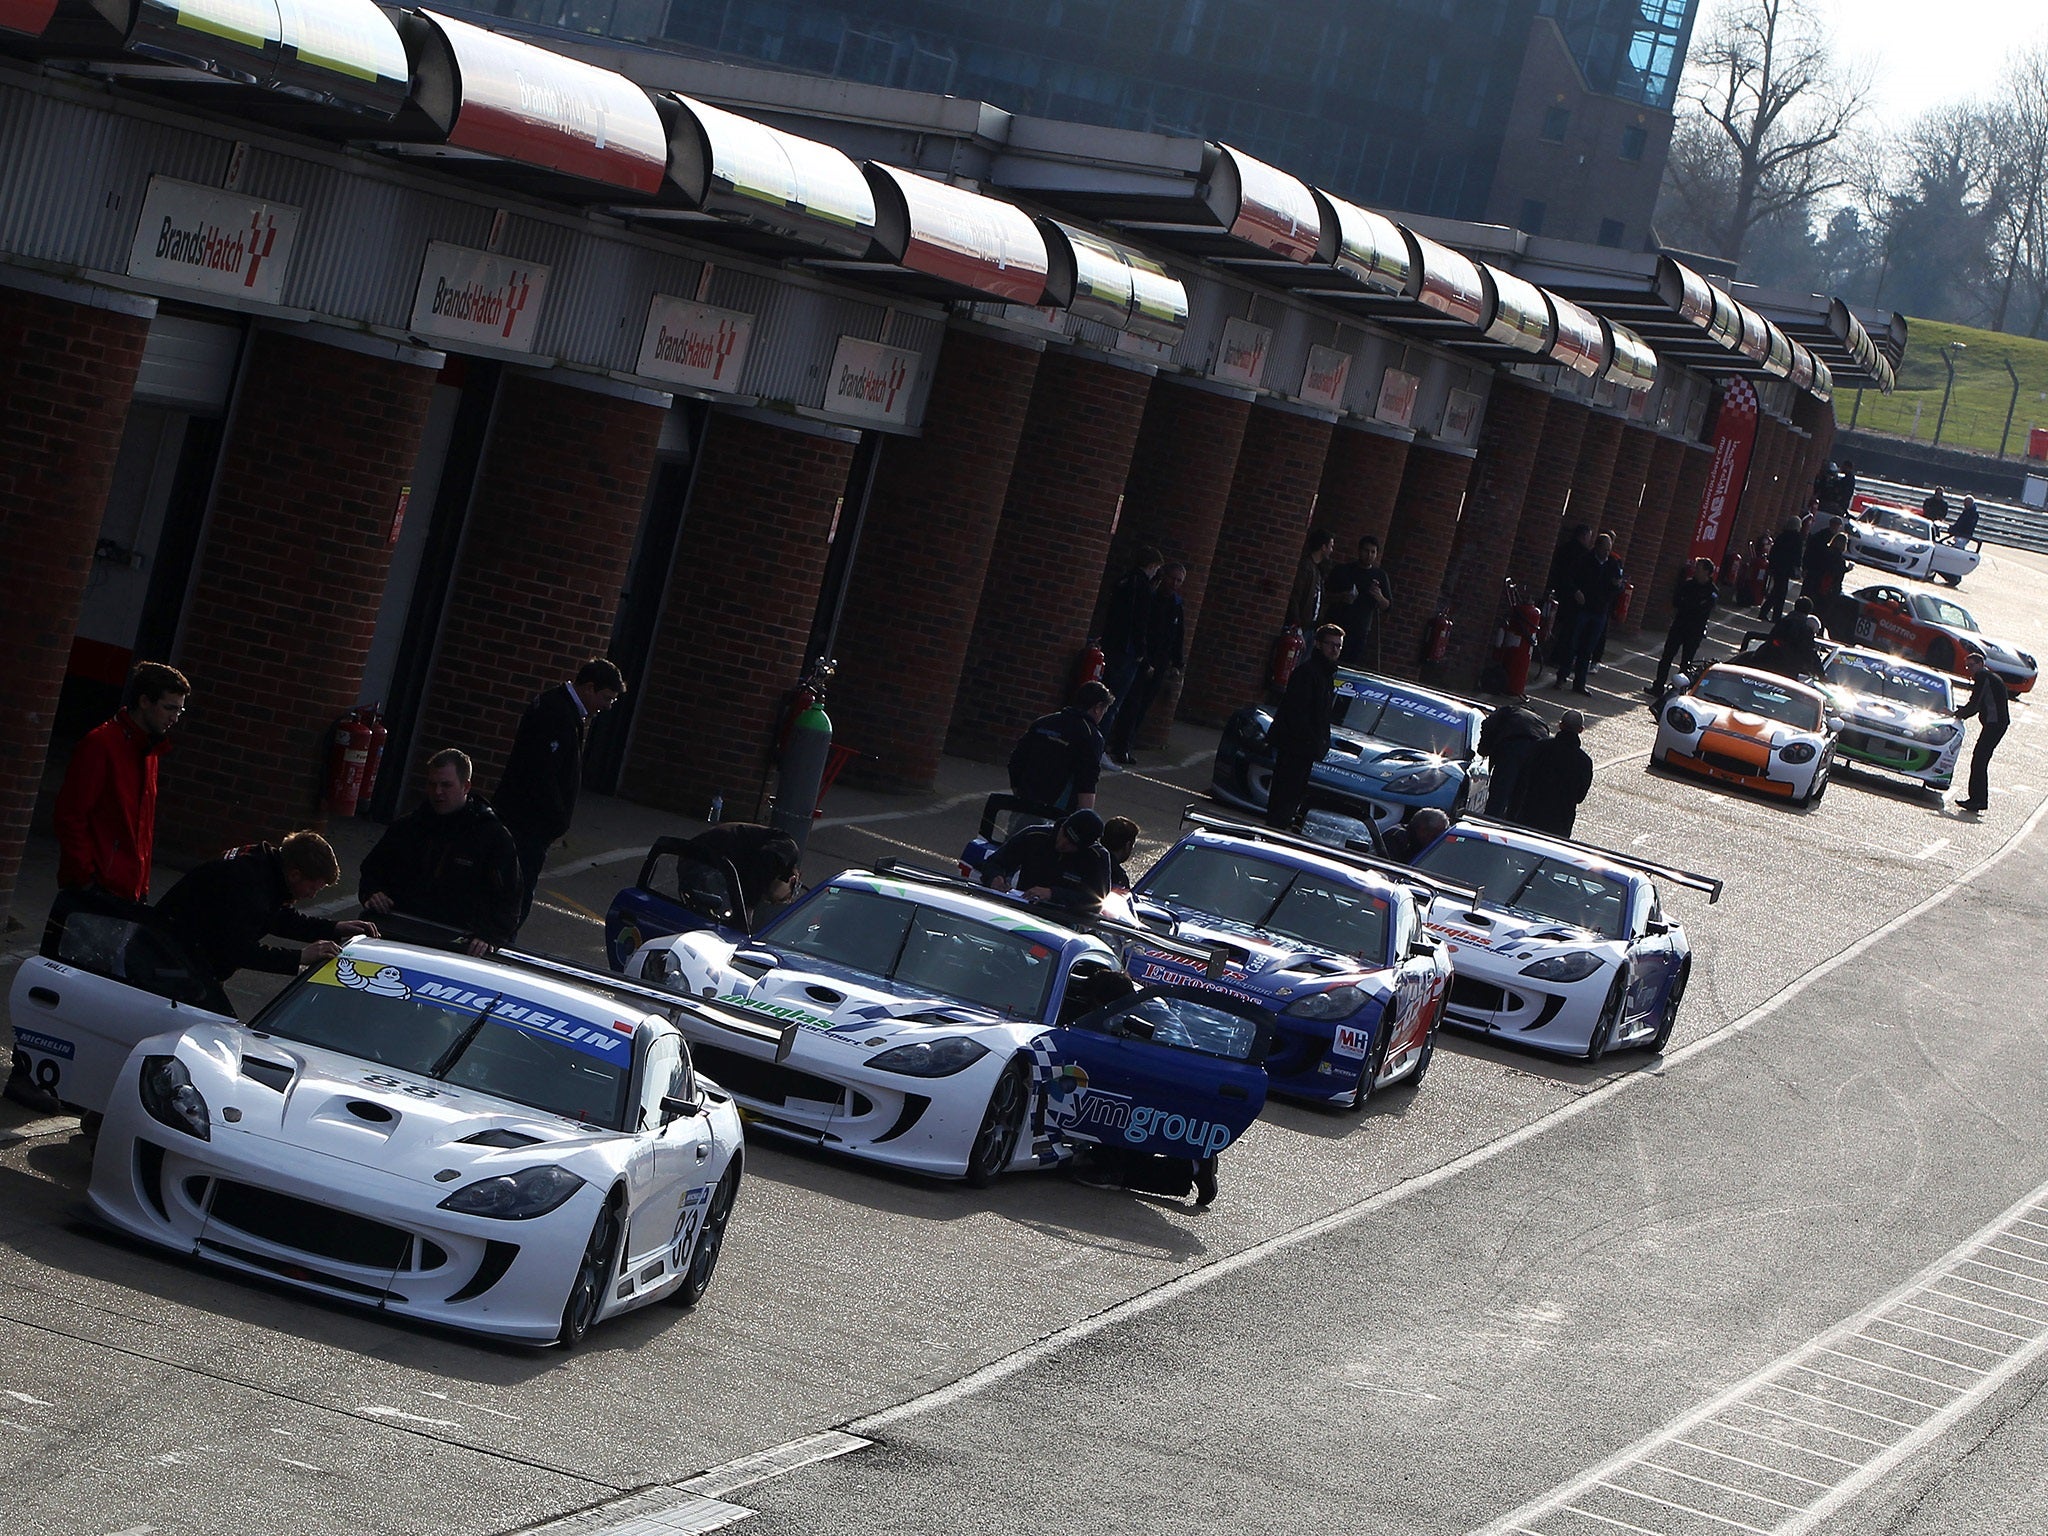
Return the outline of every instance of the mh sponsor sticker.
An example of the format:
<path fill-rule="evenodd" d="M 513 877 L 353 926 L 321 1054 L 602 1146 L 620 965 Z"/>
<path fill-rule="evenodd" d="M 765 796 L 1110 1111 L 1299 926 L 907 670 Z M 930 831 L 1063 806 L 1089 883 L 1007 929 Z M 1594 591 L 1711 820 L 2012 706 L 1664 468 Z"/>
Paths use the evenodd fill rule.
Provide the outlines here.
<path fill-rule="evenodd" d="M 415 334 L 524 352 L 532 351 L 550 268 L 436 240 L 427 245 L 410 324 Z"/>
<path fill-rule="evenodd" d="M 235 295 L 271 304 L 279 304 L 300 218 L 299 208 L 152 175 L 132 243 L 127 270 L 131 276 L 224 295 Z"/>
<path fill-rule="evenodd" d="M 1355 1058 L 1364 1058 L 1371 1043 L 1370 1031 L 1353 1026 L 1339 1025 L 1335 1032 L 1332 1049 L 1333 1055 Z"/>

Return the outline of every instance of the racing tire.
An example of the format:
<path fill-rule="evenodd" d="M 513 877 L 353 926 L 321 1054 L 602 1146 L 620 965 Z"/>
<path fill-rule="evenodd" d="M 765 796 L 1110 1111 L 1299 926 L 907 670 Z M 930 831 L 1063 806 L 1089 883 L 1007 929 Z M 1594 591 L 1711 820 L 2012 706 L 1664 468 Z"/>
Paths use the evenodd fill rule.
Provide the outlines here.
<path fill-rule="evenodd" d="M 1666 1048 L 1674 1028 L 1682 999 L 1689 981 L 1691 962 L 1689 956 L 1681 965 L 1678 975 L 1668 991 L 1656 1030 L 1645 1044 L 1645 1049 L 1652 1055 L 1661 1054 Z"/>
<path fill-rule="evenodd" d="M 1015 1152 L 1029 1098 L 1029 1069 L 1022 1055 L 1009 1060 L 992 1091 L 988 1105 L 971 1147 L 963 1179 L 972 1188 L 985 1188 L 1006 1170 Z"/>
<path fill-rule="evenodd" d="M 735 1201 L 741 1174 L 741 1159 L 735 1155 L 713 1193 L 702 1231 L 698 1236 L 684 1279 L 665 1299 L 680 1309 L 691 1309 L 700 1301 L 714 1275 L 722 1249 L 723 1235 Z"/>
<path fill-rule="evenodd" d="M 1409 1074 L 1391 1086 L 1413 1091 L 1420 1087 L 1432 1061 L 1437 1042 L 1439 1025 L 1433 1025 L 1427 1035 L 1413 1067 Z"/>
<path fill-rule="evenodd" d="M 1939 579 L 1954 588 L 1959 588 L 1962 579 L 1962 574 L 1943 571 L 1935 573 Z"/>
<path fill-rule="evenodd" d="M 600 1311 L 623 1237 L 623 1224 L 619 1215 L 619 1195 L 608 1195 L 596 1219 L 564 1307 L 557 1343 L 565 1349 L 573 1349 L 584 1339 Z"/>
<path fill-rule="evenodd" d="M 1596 1064 L 1606 1054 L 1620 1021 L 1627 994 L 1627 979 L 1625 974 L 1618 974 L 1599 1015 L 1584 1053 L 1584 1060 L 1589 1064 Z"/>
<path fill-rule="evenodd" d="M 1345 1107 L 1350 1113 L 1358 1113 L 1366 1107 L 1377 1085 L 1377 1079 L 1384 1069 L 1386 1054 L 1389 1047 L 1391 1030 L 1383 1028 L 1376 1033 L 1374 1042 L 1361 1069 L 1358 1085 Z"/>

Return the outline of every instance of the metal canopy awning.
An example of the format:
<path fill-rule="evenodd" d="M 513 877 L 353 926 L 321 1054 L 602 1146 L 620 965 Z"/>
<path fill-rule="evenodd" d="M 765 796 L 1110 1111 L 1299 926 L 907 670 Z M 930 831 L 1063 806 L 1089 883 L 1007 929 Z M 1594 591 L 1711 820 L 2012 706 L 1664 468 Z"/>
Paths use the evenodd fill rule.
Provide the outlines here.
<path fill-rule="evenodd" d="M 667 94 L 656 98 L 669 122 L 668 189 L 685 206 L 620 209 L 628 217 L 686 227 L 692 237 L 774 258 L 822 251 L 860 259 L 870 249 L 876 225 L 876 199 L 858 163 L 837 149 L 683 96 Z"/>
<path fill-rule="evenodd" d="M 875 199 L 876 223 L 866 261 L 813 261 L 808 265 L 843 271 L 864 281 L 921 297 L 944 299 L 969 297 L 1029 305 L 1047 304 L 1047 280 L 1050 266 L 1045 241 L 1032 217 L 1012 204 L 904 170 L 870 161 L 861 166 Z"/>
<path fill-rule="evenodd" d="M 1896 367 L 1905 345 L 1907 326 L 1902 316 L 1887 315 L 1880 326 L 1888 342 L 1895 335 L 1897 352 L 1891 352 L 1841 300 L 1814 295 L 1798 295 L 1736 283 L 1731 290 L 1784 331 L 1790 340 L 1805 347 L 1817 360 L 1828 365 L 1835 380 L 1861 386 L 1874 386 L 1888 393 L 1896 384 Z"/>
<path fill-rule="evenodd" d="M 668 135 L 651 97 L 626 77 L 429 10 L 400 12 L 400 30 L 412 68 L 413 93 L 383 148 L 462 175 L 567 201 L 597 202 L 625 193 L 653 199 L 662 190 L 668 163 Z"/>
<path fill-rule="evenodd" d="M 1608 371 L 1613 357 L 1613 335 L 1597 315 L 1561 296 L 1540 290 L 1551 308 L 1553 323 L 1553 340 L 1546 354 L 1547 359 L 1585 377 L 1599 377 Z"/>
<path fill-rule="evenodd" d="M 1608 340 L 1609 360 L 1601 375 L 1601 382 L 1634 392 L 1648 391 L 1655 385 L 1660 363 L 1654 350 L 1628 327 L 1601 317 L 1596 317 Z"/>
<path fill-rule="evenodd" d="M 1050 260 L 1044 293 L 1046 302 L 1070 311 L 1074 316 L 1167 345 L 1177 344 L 1185 330 L 1189 312 L 1185 287 L 1155 262 L 1123 246 L 1049 218 L 1035 220 Z"/>

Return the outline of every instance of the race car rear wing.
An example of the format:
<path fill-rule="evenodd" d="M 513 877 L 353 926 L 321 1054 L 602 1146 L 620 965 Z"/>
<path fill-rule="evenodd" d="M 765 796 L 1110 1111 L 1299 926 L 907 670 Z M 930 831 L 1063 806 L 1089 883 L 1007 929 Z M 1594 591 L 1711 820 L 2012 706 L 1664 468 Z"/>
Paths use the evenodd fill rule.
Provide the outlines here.
<path fill-rule="evenodd" d="M 586 986 L 594 990 L 644 1003 L 675 1023 L 677 1014 L 685 1013 L 712 1027 L 775 1047 L 775 1061 L 780 1064 L 788 1057 L 799 1027 L 794 1021 L 778 1026 L 709 1001 L 655 987 L 528 952 L 501 949 L 493 952 L 492 958 Z"/>
<path fill-rule="evenodd" d="M 1441 896 L 1470 905 L 1478 900 L 1477 891 L 1412 867 L 1386 856 L 1384 850 L 1358 840 L 1348 840 L 1341 849 L 1306 838 L 1224 818 L 1189 805 L 1184 808 L 1181 819 L 1182 824 L 1302 851 L 1382 874 L 1400 883 L 1422 889 L 1429 896 Z"/>
<path fill-rule="evenodd" d="M 1455 824 L 1538 837 L 1586 852 L 1623 867 L 1653 876 L 1672 884 L 1706 893 L 1711 904 L 1718 901 L 1724 887 L 1723 880 L 1647 860 L 1635 855 L 1480 816 L 1466 815 Z"/>

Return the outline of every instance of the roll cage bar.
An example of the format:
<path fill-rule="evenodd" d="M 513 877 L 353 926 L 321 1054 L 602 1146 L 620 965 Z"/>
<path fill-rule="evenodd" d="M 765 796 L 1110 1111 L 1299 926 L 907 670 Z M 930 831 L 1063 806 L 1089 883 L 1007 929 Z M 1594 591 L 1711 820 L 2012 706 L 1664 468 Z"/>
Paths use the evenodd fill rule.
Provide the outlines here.
<path fill-rule="evenodd" d="M 1373 844 L 1349 839 L 1341 849 L 1277 830 L 1238 822 L 1201 810 L 1191 804 L 1183 808 L 1181 824 L 1317 855 L 1339 863 L 1380 874 L 1404 885 L 1420 888 L 1431 896 L 1441 896 L 1471 904 L 1478 902 L 1478 891 L 1419 870 L 1386 856 L 1376 828 L 1372 828 Z"/>
<path fill-rule="evenodd" d="M 1536 837 L 1597 856 L 1614 864 L 1707 894 L 1710 904 L 1718 902 L 1725 886 L 1722 880 L 1574 839 L 1561 837 L 1481 816 L 1467 815 L 1453 824 Z"/>

